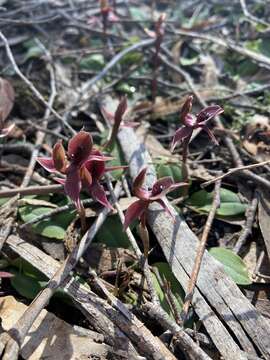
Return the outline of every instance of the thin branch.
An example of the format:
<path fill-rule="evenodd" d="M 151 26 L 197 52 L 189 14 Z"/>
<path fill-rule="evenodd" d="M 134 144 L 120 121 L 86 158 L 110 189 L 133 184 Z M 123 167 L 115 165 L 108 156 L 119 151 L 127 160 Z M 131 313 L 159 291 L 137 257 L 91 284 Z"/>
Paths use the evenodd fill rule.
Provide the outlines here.
<path fill-rule="evenodd" d="M 174 334 L 175 338 L 179 345 L 181 345 L 180 349 L 185 351 L 187 354 L 189 359 L 194 360 L 209 360 L 211 359 L 192 339 L 181 327 L 177 325 L 163 309 L 149 302 L 142 306 L 144 310 L 146 310 L 150 317 L 158 321 L 162 325 L 164 329 L 168 329 Z"/>
<path fill-rule="evenodd" d="M 262 162 L 248 165 L 244 166 L 245 165 L 234 168 L 231 168 L 228 172 L 217 177 L 202 184 L 201 185 L 203 188 L 217 181 L 217 180 L 221 180 L 226 177 L 229 176 L 234 173 L 239 171 L 243 171 L 249 169 L 253 169 L 259 167 L 264 166 L 270 163 L 270 160 L 267 160 Z"/>
<path fill-rule="evenodd" d="M 4 190 L 0 191 L 0 198 L 6 197 L 10 197 L 18 194 L 23 195 L 43 195 L 51 193 L 56 193 L 63 192 L 63 185 L 57 184 L 53 184 L 55 185 L 35 186 L 30 186 L 22 188 L 20 187 L 13 189 Z"/>
<path fill-rule="evenodd" d="M 248 208 L 246 214 L 246 218 L 247 217 L 245 225 L 233 249 L 234 252 L 238 254 L 240 253 L 242 248 L 246 241 L 247 237 L 251 234 L 253 225 L 257 210 L 258 204 L 258 198 L 256 194 L 255 194 Z"/>
<path fill-rule="evenodd" d="M 209 233 L 217 210 L 220 205 L 220 194 L 221 180 L 219 179 L 215 182 L 215 186 L 212 206 L 207 218 L 207 220 L 203 232 L 197 251 L 194 264 L 189 282 L 183 307 L 182 312 L 183 324 L 186 321 L 190 304 L 191 304 L 193 295 L 201 265 Z"/>

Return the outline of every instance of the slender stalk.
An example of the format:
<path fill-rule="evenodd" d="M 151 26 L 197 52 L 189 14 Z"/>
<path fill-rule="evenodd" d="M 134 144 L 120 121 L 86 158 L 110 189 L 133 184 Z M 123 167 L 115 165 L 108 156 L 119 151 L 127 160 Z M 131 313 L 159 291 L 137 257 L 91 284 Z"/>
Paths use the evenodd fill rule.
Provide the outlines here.
<path fill-rule="evenodd" d="M 186 295 L 185 300 L 182 311 L 182 315 L 183 323 L 187 320 L 187 318 L 189 307 L 192 301 L 193 295 L 201 265 L 208 237 L 215 215 L 216 211 L 220 204 L 220 193 L 221 181 L 220 179 L 215 182 L 214 196 L 212 206 L 207 219 L 199 246 L 197 250 L 196 256 L 193 268 L 189 282 Z"/>

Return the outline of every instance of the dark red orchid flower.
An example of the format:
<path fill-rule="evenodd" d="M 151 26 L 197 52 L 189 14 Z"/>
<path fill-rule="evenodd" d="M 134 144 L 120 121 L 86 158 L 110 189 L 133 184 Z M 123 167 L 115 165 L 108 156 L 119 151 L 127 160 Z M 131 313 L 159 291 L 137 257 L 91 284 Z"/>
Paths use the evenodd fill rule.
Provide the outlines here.
<path fill-rule="evenodd" d="M 150 203 L 156 201 L 160 204 L 167 213 L 174 218 L 174 217 L 164 200 L 164 196 L 168 193 L 172 191 L 181 186 L 187 185 L 184 183 L 175 183 L 171 177 L 164 177 L 156 181 L 153 186 L 151 190 L 145 189 L 143 185 L 145 179 L 147 168 L 143 168 L 137 176 L 133 184 L 133 193 L 139 200 L 136 201 L 129 206 L 125 214 L 124 231 L 135 219 L 139 219 L 139 220 L 144 228 L 146 224 L 146 213 Z"/>
<path fill-rule="evenodd" d="M 190 95 L 185 102 L 181 110 L 180 114 L 180 118 L 184 125 L 176 131 L 175 135 L 174 135 L 171 147 L 171 151 L 173 151 L 175 147 L 179 142 L 183 142 L 183 154 L 187 152 L 187 148 L 193 132 L 195 129 L 200 128 L 206 132 L 211 140 L 216 144 L 218 143 L 214 135 L 207 125 L 208 122 L 216 116 L 220 114 L 224 111 L 221 107 L 217 105 L 209 106 L 203 109 L 195 116 L 190 113 L 192 106 L 193 97 L 194 96 Z"/>
<path fill-rule="evenodd" d="M 112 208 L 107 199 L 105 191 L 103 187 L 100 183 L 101 178 L 108 169 L 105 168 L 105 160 L 111 160 L 111 157 L 107 157 L 97 150 L 93 149 L 93 143 L 91 135 L 85 131 L 81 131 L 68 142 L 68 149 L 67 154 L 61 142 L 55 144 L 51 158 L 38 158 L 37 160 L 48 172 L 59 172 L 67 176 L 65 179 L 57 179 L 57 181 L 64 185 L 65 193 L 72 199 L 79 210 L 83 208 L 80 199 L 80 193 L 83 187 L 89 191 L 93 199 L 105 206 L 109 208 Z"/>
<path fill-rule="evenodd" d="M 127 100 L 126 96 L 125 96 L 121 98 L 119 103 L 114 113 L 115 114 L 113 114 L 109 112 L 103 107 L 100 109 L 103 116 L 106 121 L 111 124 L 112 128 L 110 136 L 108 141 L 105 145 L 105 147 L 109 149 L 114 143 L 116 139 L 119 128 L 124 127 L 134 127 L 138 125 L 138 123 L 134 122 L 130 122 L 124 121 L 123 117 L 127 110 Z"/>
<path fill-rule="evenodd" d="M 139 125 L 139 123 L 137 122 L 127 121 L 124 119 L 124 115 L 126 112 L 128 108 L 127 104 L 127 100 L 126 96 L 123 96 L 120 100 L 118 105 L 114 113 L 114 114 L 108 111 L 102 105 L 100 108 L 101 113 L 104 118 L 111 126 L 115 127 L 116 130 L 113 131 L 117 133 L 118 129 L 122 127 L 129 127 L 133 128 Z"/>

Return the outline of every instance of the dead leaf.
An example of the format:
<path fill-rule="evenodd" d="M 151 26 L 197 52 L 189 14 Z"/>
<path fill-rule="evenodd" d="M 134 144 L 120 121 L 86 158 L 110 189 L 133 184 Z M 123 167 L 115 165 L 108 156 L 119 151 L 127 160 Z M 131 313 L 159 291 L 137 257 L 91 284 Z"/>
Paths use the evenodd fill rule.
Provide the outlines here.
<path fill-rule="evenodd" d="M 3 124 L 6 119 L 11 111 L 13 107 L 15 97 L 15 93 L 13 88 L 11 84 L 8 80 L 1 78 L 0 79 L 0 124 L 4 125 Z"/>
<path fill-rule="evenodd" d="M 52 360 L 65 359 L 76 360 L 95 357 L 105 359 L 111 352 L 111 348 L 105 344 L 96 343 L 91 336 L 87 336 L 88 332 L 85 328 L 85 334 L 81 335 L 73 326 L 58 318 L 53 314 L 43 309 L 32 326 L 22 345 L 21 352 L 22 357 L 28 360 L 36 360 L 45 359 Z M 21 316 L 28 307 L 22 303 L 18 302 L 13 296 L 8 296 L 0 299 L 0 314 L 3 329 L 7 331 L 11 328 Z"/>

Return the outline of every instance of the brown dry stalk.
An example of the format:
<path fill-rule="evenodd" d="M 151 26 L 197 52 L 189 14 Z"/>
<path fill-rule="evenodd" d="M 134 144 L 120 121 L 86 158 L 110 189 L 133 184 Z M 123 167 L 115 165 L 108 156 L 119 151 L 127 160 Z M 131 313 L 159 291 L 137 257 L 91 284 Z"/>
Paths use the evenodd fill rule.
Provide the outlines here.
<path fill-rule="evenodd" d="M 212 206 L 206 221 L 202 236 L 198 247 L 194 264 L 189 282 L 185 299 L 182 311 L 182 315 L 183 323 L 186 321 L 190 304 L 191 304 L 194 290 L 200 269 L 209 233 L 217 210 L 220 205 L 220 195 L 221 179 L 218 179 L 215 184 L 214 194 Z"/>
<path fill-rule="evenodd" d="M 56 193 L 63 192 L 63 185 L 57 184 L 53 184 L 55 185 L 36 186 L 20 187 L 13 189 L 4 190 L 0 191 L 0 198 L 5 197 L 10 197 L 14 196 L 18 194 L 23 195 L 42 195 L 52 193 Z"/>

